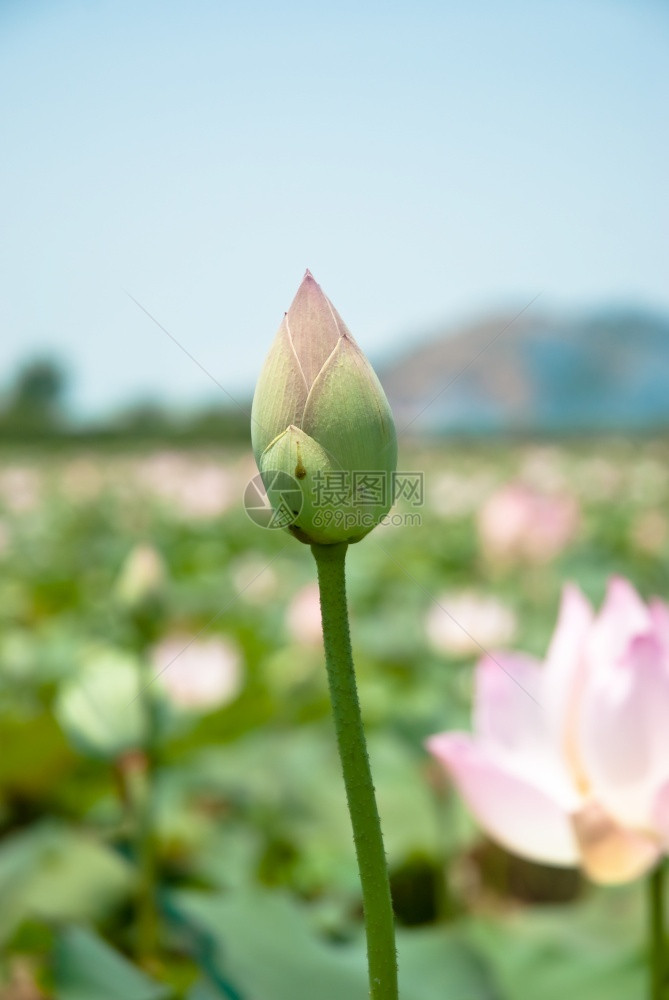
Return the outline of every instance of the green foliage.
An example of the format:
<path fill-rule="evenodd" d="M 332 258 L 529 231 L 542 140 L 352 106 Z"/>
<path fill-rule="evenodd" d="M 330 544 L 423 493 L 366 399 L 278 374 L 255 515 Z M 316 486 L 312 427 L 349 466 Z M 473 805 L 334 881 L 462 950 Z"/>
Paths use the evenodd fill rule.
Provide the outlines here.
<path fill-rule="evenodd" d="M 174 899 L 174 915 L 194 931 L 202 963 L 225 996 L 267 997 L 275 1000 L 341 1000 L 345 997 L 364 998 L 367 994 L 367 976 L 364 946 L 361 941 L 334 944 L 318 939 L 310 925 L 308 911 L 280 893 L 255 892 L 217 896 L 183 892 Z M 446 997 L 470 996 L 482 1000 L 496 1000 L 500 995 L 494 987 L 483 962 L 471 947 L 455 932 L 441 928 L 402 932 L 398 937 L 401 996 L 407 1000 L 430 1000 L 439 992 Z"/>
<path fill-rule="evenodd" d="M 539 996 L 548 1000 L 560 1000 L 566 996 L 583 997 L 589 1000 L 644 1000 L 648 990 L 648 971 L 644 966 L 641 933 L 643 929 L 642 897 L 637 886 L 630 889 L 601 891 L 596 897 L 578 905 L 516 914 L 504 921 L 478 920 L 469 925 L 469 937 L 488 958 L 508 1000 L 524 1000 L 529 996 Z"/>
<path fill-rule="evenodd" d="M 6 838 L 0 848 L 0 896 L 3 902 L 0 918 L 0 939 L 7 940 L 27 919 L 40 919 L 48 922 L 66 920 L 98 920 L 128 897 L 133 881 L 132 869 L 122 857 L 89 832 L 69 828 L 53 820 L 44 820 Z"/>
<path fill-rule="evenodd" d="M 315 578 L 310 552 L 278 531 L 263 531 L 244 516 L 240 497 L 255 468 L 247 453 L 221 450 L 177 451 L 57 452 L 30 457 L 6 450 L 0 466 L 0 940 L 8 959 L 0 965 L 0 992 L 22 968 L 58 1000 L 171 997 L 187 1000 L 365 997 L 365 971 L 359 886 L 328 704 L 321 649 L 312 617 L 293 602 Z M 521 878 L 485 847 L 480 833 L 431 767 L 422 743 L 434 731 L 469 726 L 474 647 L 440 648 L 427 619 L 464 591 L 496 600 L 513 616 L 512 647 L 543 655 L 554 623 L 562 581 L 573 578 L 598 602 L 611 572 L 629 576 L 644 595 L 667 595 L 669 551 L 669 445 L 659 442 L 530 447 L 413 452 L 398 467 L 424 470 L 426 498 L 421 526 L 380 528 L 348 554 L 354 656 L 400 926 L 399 945 L 403 1000 L 525 1000 L 531 997 L 633 1000 L 644 995 L 643 918 L 638 886 L 620 894 L 584 889 L 552 870 L 526 866 Z M 498 485 L 520 478 L 538 488 L 571 492 L 580 507 L 579 527 L 563 549 L 546 563 L 491 559 L 476 527 L 480 506 Z M 155 673 L 155 645 L 174 636 L 225 643 L 237 659 L 241 682 L 230 697 L 187 707 Z M 152 774 L 151 812 L 159 922 L 155 954 L 138 956 L 136 925 L 144 815 L 136 813 L 147 772 Z M 133 577 L 131 554 L 147 546 L 159 556 L 147 577 Z"/>
<path fill-rule="evenodd" d="M 71 927 L 64 930 L 57 936 L 53 956 L 53 967 L 55 1000 L 115 1000 L 161 1000 L 170 996 L 171 990 L 155 982 L 139 970 L 92 932 L 84 928 Z"/>

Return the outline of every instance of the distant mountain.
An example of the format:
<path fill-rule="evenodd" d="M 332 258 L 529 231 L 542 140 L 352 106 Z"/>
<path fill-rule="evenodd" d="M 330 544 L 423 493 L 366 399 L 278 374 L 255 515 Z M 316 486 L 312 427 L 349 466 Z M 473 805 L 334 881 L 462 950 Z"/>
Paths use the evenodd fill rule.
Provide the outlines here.
<path fill-rule="evenodd" d="M 610 309 L 574 316 L 499 315 L 417 345 L 382 371 L 382 379 L 400 429 L 410 423 L 415 430 L 435 432 L 451 431 L 478 434 L 494 432 L 546 433 L 577 431 L 669 429 L 669 317 L 633 309 Z"/>

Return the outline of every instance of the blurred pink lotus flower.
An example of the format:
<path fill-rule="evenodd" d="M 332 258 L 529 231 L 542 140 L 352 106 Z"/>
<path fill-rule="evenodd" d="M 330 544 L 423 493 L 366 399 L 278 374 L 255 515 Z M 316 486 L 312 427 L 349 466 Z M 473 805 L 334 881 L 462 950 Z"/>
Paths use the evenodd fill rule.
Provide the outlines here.
<path fill-rule="evenodd" d="M 513 610 L 497 598 L 468 590 L 456 593 L 445 593 L 430 607 L 425 620 L 426 632 L 431 645 L 439 652 L 457 656 L 476 655 L 485 647 L 506 644 L 512 640 L 516 631 L 517 623 Z"/>
<path fill-rule="evenodd" d="M 140 484 L 158 499 L 170 505 L 179 513 L 190 518 L 211 519 L 218 517 L 230 507 L 235 497 L 233 478 L 227 469 L 214 462 L 168 451 L 156 453 L 143 460 L 138 466 L 136 472 Z"/>
<path fill-rule="evenodd" d="M 579 865 L 598 883 L 619 883 L 634 879 L 650 869 L 669 846 L 669 605 L 655 599 L 646 606 L 628 581 L 614 577 L 597 617 L 577 586 L 565 586 L 558 623 L 543 666 L 531 656 L 511 652 L 482 658 L 475 675 L 474 735 L 455 732 L 431 736 L 426 745 L 451 776 L 474 815 L 491 836 L 512 851 L 539 862 L 565 866 Z"/>
<path fill-rule="evenodd" d="M 26 466 L 6 466 L 0 473 L 0 505 L 5 506 L 9 511 L 19 514 L 32 512 L 38 507 L 42 498 L 42 480 L 37 471 Z"/>
<path fill-rule="evenodd" d="M 237 698 L 242 685 L 242 672 L 239 651 L 227 640 L 220 637 L 200 640 L 191 636 L 174 634 L 165 639 L 152 649 L 152 664 L 156 681 L 173 704 L 180 708 L 206 711 L 215 709 Z"/>
<path fill-rule="evenodd" d="M 493 561 L 516 561 L 534 563 L 548 562 L 560 553 L 574 536 L 579 526 L 579 508 L 576 499 L 567 493 L 551 494 L 538 492 L 522 483 L 509 483 L 492 494 L 480 511 L 478 522 L 479 533 L 484 553 Z"/>
<path fill-rule="evenodd" d="M 305 644 L 320 644 L 322 640 L 322 630 L 319 592 L 317 583 L 309 583 L 300 589 L 293 598 L 287 610 L 286 617 L 286 623 L 289 634 L 294 641 Z"/>

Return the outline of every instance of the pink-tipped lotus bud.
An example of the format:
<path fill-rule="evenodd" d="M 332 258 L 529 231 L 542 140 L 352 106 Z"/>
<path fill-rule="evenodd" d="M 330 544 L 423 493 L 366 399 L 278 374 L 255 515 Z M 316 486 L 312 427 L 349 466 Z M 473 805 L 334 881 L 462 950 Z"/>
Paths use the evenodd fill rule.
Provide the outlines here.
<path fill-rule="evenodd" d="M 290 530 L 303 542 L 328 544 L 358 541 L 374 527 L 388 511 L 392 503 L 392 474 L 396 469 L 397 451 L 395 428 L 389 405 L 375 372 L 321 288 L 308 271 L 291 306 L 284 318 L 257 383 L 252 412 L 252 438 L 255 457 L 272 505 L 278 508 L 284 503 L 285 489 L 275 489 L 278 473 L 290 475 L 300 487 L 302 503 L 292 504 Z"/>

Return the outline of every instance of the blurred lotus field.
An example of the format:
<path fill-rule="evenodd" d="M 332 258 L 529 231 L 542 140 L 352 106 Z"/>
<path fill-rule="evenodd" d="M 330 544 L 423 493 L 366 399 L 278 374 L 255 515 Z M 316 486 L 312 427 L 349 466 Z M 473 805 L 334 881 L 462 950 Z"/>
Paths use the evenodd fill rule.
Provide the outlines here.
<path fill-rule="evenodd" d="M 4 447 L 0 471 L 0 996 L 5 1000 L 140 1000 L 165 997 L 192 1000 L 362 1000 L 368 992 L 358 877 L 328 703 L 313 561 L 308 550 L 282 531 L 262 530 L 246 516 L 241 499 L 256 466 L 245 450 L 21 450 Z M 412 445 L 401 454 L 400 469 L 424 473 L 424 506 L 399 505 L 399 513 L 419 514 L 423 523 L 380 527 L 348 554 L 354 652 L 399 926 L 398 941 L 402 1000 L 559 1000 L 569 993 L 585 1000 L 636 1000 L 647 995 L 643 886 L 594 888 L 575 871 L 530 864 L 486 840 L 423 747 L 428 735 L 470 725 L 473 666 L 483 650 L 513 648 L 544 656 L 565 580 L 573 580 L 599 605 L 611 574 L 627 576 L 644 596 L 669 596 L 669 439 L 597 442 Z"/>

